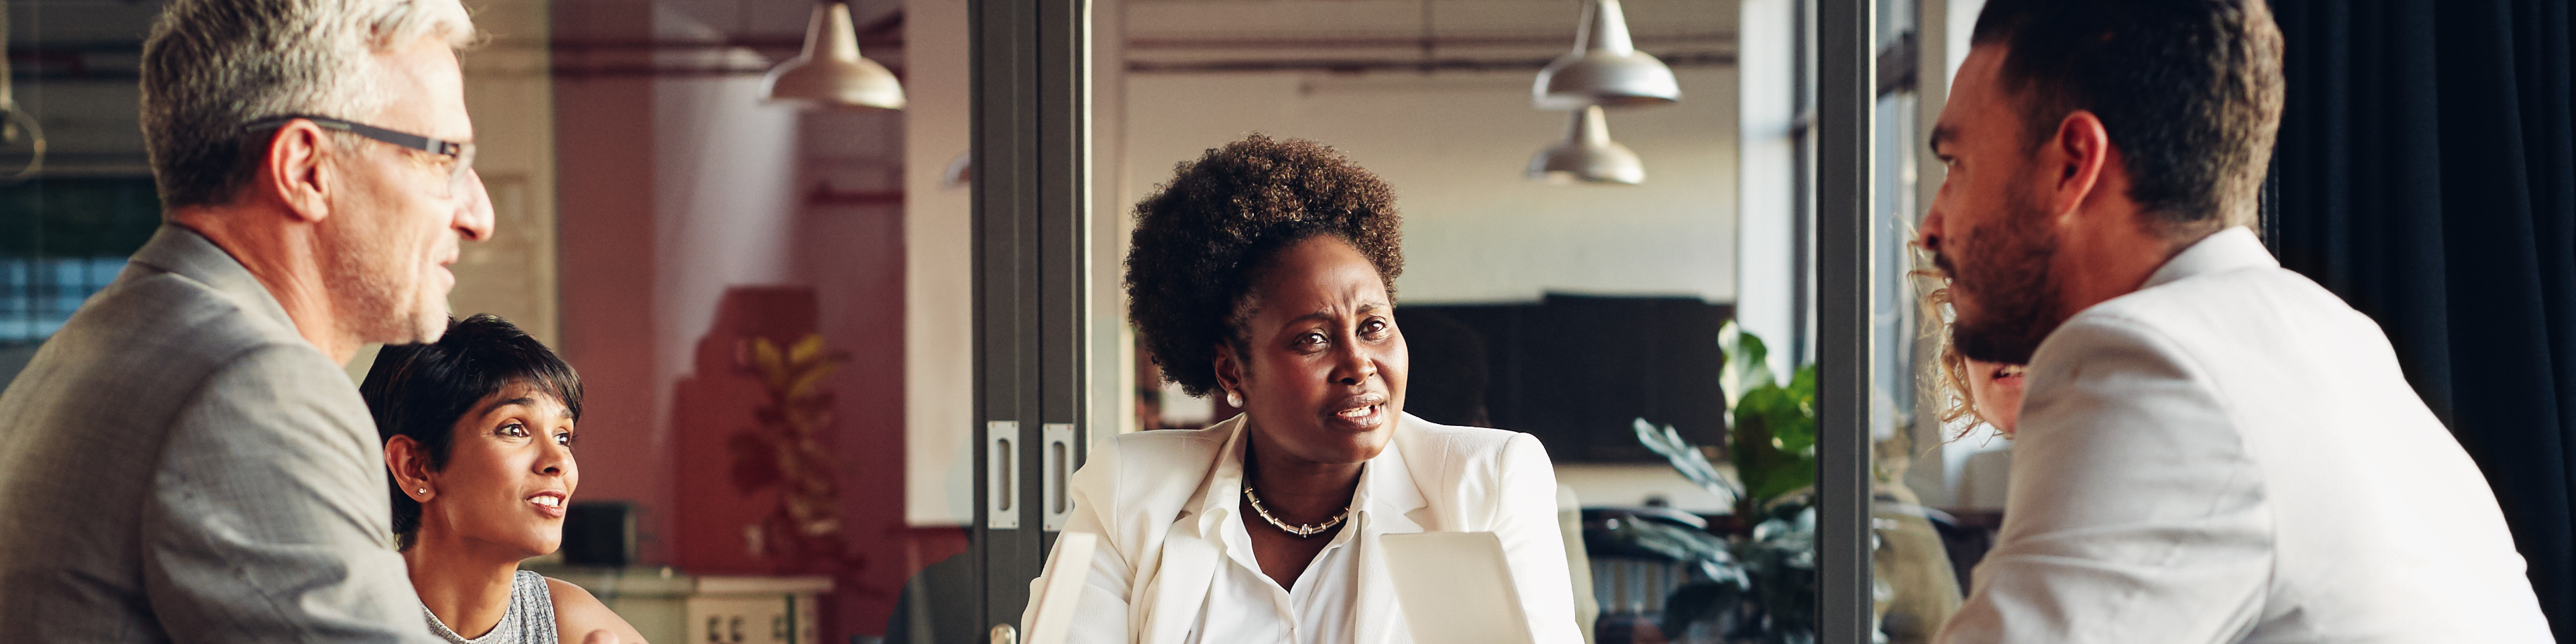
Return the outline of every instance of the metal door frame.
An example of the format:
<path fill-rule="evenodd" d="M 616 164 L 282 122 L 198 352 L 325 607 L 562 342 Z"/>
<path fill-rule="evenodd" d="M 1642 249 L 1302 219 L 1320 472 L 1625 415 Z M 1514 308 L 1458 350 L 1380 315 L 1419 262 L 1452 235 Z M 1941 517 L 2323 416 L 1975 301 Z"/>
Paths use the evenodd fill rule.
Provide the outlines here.
<path fill-rule="evenodd" d="M 1089 271 L 1089 0 L 969 0 L 974 325 L 975 521 L 972 534 L 980 627 L 1015 626 L 1028 599 L 1028 581 L 1040 573 L 1054 522 L 1049 504 L 1062 498 L 1060 483 L 1085 457 L 1085 309 Z"/>
<path fill-rule="evenodd" d="M 1872 640 L 1871 489 L 1870 319 L 1873 292 L 1872 151 L 1875 98 L 1875 3 L 1871 0 L 1821 0 L 1816 6 L 1817 113 L 1815 182 L 1819 391 L 1819 464 L 1816 490 L 1818 575 L 1817 641 L 1824 644 L 1865 644 Z"/>

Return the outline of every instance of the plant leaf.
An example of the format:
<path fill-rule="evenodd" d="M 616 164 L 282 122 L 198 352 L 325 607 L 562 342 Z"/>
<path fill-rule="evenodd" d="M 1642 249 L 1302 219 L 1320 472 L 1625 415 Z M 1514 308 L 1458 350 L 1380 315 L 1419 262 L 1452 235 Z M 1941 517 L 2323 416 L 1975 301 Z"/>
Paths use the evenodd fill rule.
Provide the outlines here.
<path fill-rule="evenodd" d="M 1649 450 L 1665 457 L 1675 470 L 1685 478 L 1718 496 L 1731 506 L 1743 495 L 1740 484 L 1728 479 L 1707 460 L 1703 452 L 1679 434 L 1673 426 L 1666 425 L 1659 428 L 1642 418 L 1636 418 L 1631 424 L 1639 442 Z"/>
<path fill-rule="evenodd" d="M 760 373 L 766 386 L 774 390 L 783 389 L 787 378 L 785 366 L 778 346 L 767 337 L 753 337 L 751 341 L 751 352 L 754 365 Z"/>
<path fill-rule="evenodd" d="M 1664 633 L 1670 634 L 1678 641 L 1692 624 L 1708 620 L 1717 633 L 1722 634 L 1732 626 L 1731 613 L 1749 591 L 1749 584 L 1702 582 L 1679 586 L 1666 596 L 1664 611 L 1657 623 Z"/>
<path fill-rule="evenodd" d="M 787 363 L 791 365 L 802 365 L 813 362 L 821 356 L 824 345 L 824 337 L 818 333 L 812 333 L 805 336 L 789 349 Z"/>
<path fill-rule="evenodd" d="M 1725 364 L 1720 375 L 1720 385 L 1731 409 L 1746 392 L 1775 384 L 1776 379 L 1767 362 L 1767 346 L 1757 335 L 1742 330 L 1735 321 L 1729 320 L 1719 331 L 1720 348 Z"/>
<path fill-rule="evenodd" d="M 1773 386 L 1748 391 L 1735 411 L 1735 427 L 1732 433 L 1730 458 L 1735 462 L 1751 510 L 1758 510 L 1778 497 L 1813 486 L 1816 466 L 1814 450 L 1815 424 L 1812 405 L 1803 404 L 1790 389 Z"/>
<path fill-rule="evenodd" d="M 810 395 L 818 382 L 836 371 L 839 365 L 826 361 L 805 364 L 782 391 L 782 400 L 798 400 Z"/>

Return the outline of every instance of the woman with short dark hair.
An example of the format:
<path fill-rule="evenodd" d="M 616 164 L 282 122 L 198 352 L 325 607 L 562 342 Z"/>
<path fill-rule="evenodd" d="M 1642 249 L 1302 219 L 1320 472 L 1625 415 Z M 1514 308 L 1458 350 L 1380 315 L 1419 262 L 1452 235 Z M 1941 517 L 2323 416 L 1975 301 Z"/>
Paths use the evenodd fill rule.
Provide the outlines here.
<path fill-rule="evenodd" d="M 452 324 L 437 343 L 385 346 L 378 355 L 360 389 L 379 428 L 392 487 L 392 525 L 430 632 L 458 644 L 552 644 L 560 641 L 643 642 L 634 629 L 583 588 L 517 569 L 520 560 L 553 552 L 561 544 L 563 519 L 580 474 L 571 450 L 583 395 L 577 374 L 548 348 L 499 317 L 483 314 Z"/>
<path fill-rule="evenodd" d="M 1101 536 L 1070 641 L 1086 643 L 1286 642 L 1300 644 L 1409 640 L 1375 537 L 1414 532 L 1493 532 L 1500 540 L 1535 642 L 1580 642 L 1557 515 L 1552 468 L 1542 446 L 1529 434 L 1434 424 L 1403 413 L 1409 355 L 1394 316 L 1394 280 L 1401 271 L 1400 222 L 1387 185 L 1324 145 L 1255 135 L 1180 165 L 1176 177 L 1139 205 L 1126 277 L 1131 320 L 1164 376 L 1194 395 L 1219 395 L 1243 413 L 1206 429 L 1125 434 L 1096 450 L 1072 483 L 1073 514 L 1064 530 Z"/>

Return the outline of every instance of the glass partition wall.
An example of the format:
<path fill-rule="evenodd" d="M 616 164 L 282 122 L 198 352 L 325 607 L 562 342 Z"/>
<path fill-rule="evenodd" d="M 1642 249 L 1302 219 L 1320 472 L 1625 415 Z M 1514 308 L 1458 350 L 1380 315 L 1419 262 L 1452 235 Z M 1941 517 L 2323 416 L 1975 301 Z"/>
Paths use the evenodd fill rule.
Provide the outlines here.
<path fill-rule="evenodd" d="M 1129 208 L 1170 178 L 1175 165 L 1254 132 L 1327 144 L 1390 184 L 1404 221 L 1404 269 L 1396 314 L 1410 350 L 1412 374 L 1405 411 L 1434 422 L 1504 428 L 1538 435 L 1575 500 L 1565 503 L 1568 533 L 1585 555 L 1571 560 L 1590 623 L 1616 641 L 1653 640 L 1675 589 L 1709 585 L 1736 569 L 1707 567 L 1732 560 L 1726 535 L 1748 536 L 1755 522 L 1736 521 L 1739 493 L 1685 480 L 1662 450 L 1727 467 L 1722 334 L 1736 307 L 1737 116 L 1732 7 L 1692 2 L 1628 2 L 1621 15 L 1635 45 L 1667 65 L 1682 98 L 1675 104 L 1605 109 L 1600 115 L 1534 106 L 1531 86 L 1548 64 L 1572 50 L 1587 16 L 1584 2 L 1130 2 L 1093 12 L 1119 22 L 1122 65 L 1096 64 L 1094 108 L 1122 113 L 1115 138 L 1096 130 L 1097 171 L 1118 175 L 1096 216 L 1126 221 Z M 1193 399 L 1158 381 L 1150 356 L 1131 354 L 1141 382 L 1139 429 L 1201 427 L 1235 414 L 1220 401 Z M 1543 159 L 1598 125 L 1643 177 L 1550 176 Z"/>
<path fill-rule="evenodd" d="M 1416 370 L 1407 410 L 1428 420 L 1530 432 L 1546 444 L 1560 482 L 1584 631 L 1594 641 L 1865 641 L 1880 627 L 1871 606 L 1869 417 L 1894 414 L 1863 403 L 1910 380 L 1878 361 L 1877 287 L 1883 213 L 1870 206 L 1878 37 L 1871 3 L 1630 1 L 1621 6 L 1628 38 L 1673 73 L 1681 100 L 1659 107 L 1538 104 L 1531 89 L 1542 69 L 1575 47 L 1601 3 L 1570 1 L 1194 2 L 1127 0 L 1055 5 L 972 2 L 977 30 L 975 144 L 979 382 L 977 577 L 987 628 L 1013 624 L 1049 538 L 1037 508 L 1004 505 L 1006 495 L 1042 499 L 1056 479 L 1041 467 L 1044 424 L 1077 423 L 1091 445 L 1122 432 L 1206 426 L 1235 414 L 1223 401 L 1191 398 L 1162 383 L 1123 317 L 1117 283 L 1130 209 L 1184 161 L 1255 132 L 1327 143 L 1392 185 L 1404 216 L 1406 267 L 1397 311 Z M 1612 147 L 1632 155 L 1609 170 L 1550 165 L 1550 150 Z M 1841 58 L 1817 53 L 1839 33 L 1861 53 Z M 1857 87 L 1857 103 L 1822 99 L 1829 87 Z"/>
<path fill-rule="evenodd" d="M 1966 363 L 1944 366 L 1950 311 L 1932 297 L 1944 282 L 1928 273 L 1929 261 L 1914 245 L 1917 224 L 1942 187 L 1945 169 L 1924 143 L 1946 102 L 1948 83 L 1964 56 L 1981 0 L 1874 0 L 1878 17 L 1869 37 L 1876 69 L 1871 74 L 1874 127 L 1866 140 L 1871 202 L 1865 210 L 1868 239 L 1850 242 L 1871 254 L 1855 276 L 1871 289 L 1867 319 L 1869 405 L 1862 434 L 1868 436 L 1873 624 L 1892 642 L 1929 642 L 1973 587 L 1971 571 L 1983 557 L 2001 523 L 2011 442 L 1967 406 Z"/>
<path fill-rule="evenodd" d="M 1949 481 L 1927 500 L 1906 488 L 1906 460 L 1939 433 L 1914 426 L 1919 333 L 1907 247 L 1922 168 L 1912 159 L 1923 92 L 1896 69 L 1917 64 L 1915 2 L 1843 1 L 1627 2 L 1628 37 L 1671 69 L 1683 100 L 1668 107 L 1546 110 L 1531 97 L 1536 74 L 1575 43 L 1600 3 L 1392 1 L 1326 4 L 1121 0 L 1081 3 L 971 2 L 976 394 L 974 576 L 984 637 L 1010 637 L 1052 536 L 1057 491 L 1086 450 L 1122 432 L 1207 426 L 1235 413 L 1222 401 L 1191 398 L 1163 383 L 1135 342 L 1118 285 L 1131 208 L 1185 160 L 1254 132 L 1327 143 L 1392 184 L 1405 218 L 1407 266 L 1398 310 L 1418 375 L 1408 410 L 1432 421 L 1528 431 L 1546 443 L 1560 480 L 1583 631 L 1594 641 L 1923 641 L 1959 599 L 1938 527 Z M 1633 169 L 1551 168 L 1547 151 L 1564 143 L 1620 142 Z"/>
<path fill-rule="evenodd" d="M 501 232 L 467 248 L 453 300 L 458 313 L 500 312 L 567 356 L 586 383 L 584 512 L 635 545 L 570 551 L 531 565 L 588 586 L 660 642 L 771 632 L 803 642 L 985 642 L 1018 619 L 1066 511 L 1064 483 L 1094 446 L 1124 432 L 1207 426 L 1235 412 L 1165 385 L 1135 341 L 1119 286 L 1132 206 L 1198 153 L 1257 132 L 1329 144 L 1395 188 L 1407 260 L 1397 311 L 1415 370 L 1407 411 L 1432 421 L 1534 434 L 1553 459 L 1582 630 L 1595 642 L 1918 642 L 1955 603 L 1969 559 L 1924 556 L 1992 528 L 2000 459 L 1960 446 L 1916 384 L 1938 314 L 1918 311 L 1905 242 L 1940 169 L 1915 158 L 1975 0 L 859 0 L 499 0 L 471 4 L 490 41 L 464 56 L 470 102 Z M 42 171 L 0 186 L 0 379 L 147 236 L 158 217 L 132 116 L 135 51 L 160 3 L 119 0 L 7 0 L 15 112 L 34 116 L 51 146 Z M 1581 44 L 1607 48 L 1604 6 L 1618 7 L 1621 37 L 1669 71 L 1678 101 L 1537 101 L 1538 75 Z M 822 108 L 774 96 L 773 69 L 843 39 L 901 81 L 903 108 Z M 746 610 L 708 612 L 703 579 L 757 578 L 799 599 L 775 632 Z M 0 143 L 0 172 L 14 171 L 31 147 L 24 128 Z"/>
<path fill-rule="evenodd" d="M 120 3 L 14 0 L 0 4 L 0 43 L 11 53 L 0 82 L 0 383 L 6 383 L 87 297 L 105 286 L 124 267 L 125 259 L 151 235 L 160 211 L 138 136 L 134 57 L 140 38 L 129 34 L 148 24 L 154 10 Z"/>

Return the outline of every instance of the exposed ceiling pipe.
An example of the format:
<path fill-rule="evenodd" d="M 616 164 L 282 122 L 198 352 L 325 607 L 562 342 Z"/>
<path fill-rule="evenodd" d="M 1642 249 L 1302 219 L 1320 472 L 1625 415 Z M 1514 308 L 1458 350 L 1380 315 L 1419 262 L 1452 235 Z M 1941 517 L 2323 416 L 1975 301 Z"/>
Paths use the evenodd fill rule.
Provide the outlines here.
<path fill-rule="evenodd" d="M 1124 48 L 1130 51 L 1181 50 L 1276 49 L 1343 50 L 1357 48 L 1395 48 L 1420 47 L 1419 37 L 1353 35 L 1347 36 L 1262 37 L 1141 37 L 1128 39 Z M 1566 45 L 1562 33 L 1532 33 L 1527 34 L 1437 36 L 1431 39 L 1436 46 L 1450 48 L 1499 47 L 1524 47 L 1560 50 Z M 1738 35 L 1730 30 L 1712 32 L 1633 37 L 1635 45 L 1671 49 L 1684 46 L 1719 46 L 1730 50 Z"/>
<path fill-rule="evenodd" d="M 1410 71 L 1538 71 L 1563 60 L 1564 56 L 1538 53 L 1565 47 L 1563 34 L 1522 34 L 1447 35 L 1430 37 L 1389 35 L 1325 35 L 1272 37 L 1198 36 L 1148 36 L 1129 39 L 1123 49 L 1128 53 L 1127 71 L 1139 73 L 1272 72 L 1289 71 L 1329 72 Z M 1658 50 L 1654 56 L 1672 67 L 1729 67 L 1736 64 L 1736 34 L 1730 30 L 1634 38 L 1634 42 Z"/>
<path fill-rule="evenodd" d="M 1352 73 L 1395 70 L 1484 71 L 1535 71 L 1544 69 L 1556 59 L 1550 57 L 1503 59 L 1458 59 L 1427 61 L 1403 58 L 1343 59 L 1250 59 L 1191 61 L 1128 61 L 1127 70 L 1132 73 L 1268 72 L 1304 71 Z M 1659 56 L 1668 67 L 1732 67 L 1738 62 L 1732 51 Z"/>

